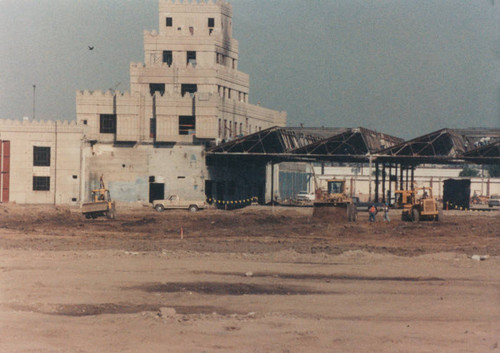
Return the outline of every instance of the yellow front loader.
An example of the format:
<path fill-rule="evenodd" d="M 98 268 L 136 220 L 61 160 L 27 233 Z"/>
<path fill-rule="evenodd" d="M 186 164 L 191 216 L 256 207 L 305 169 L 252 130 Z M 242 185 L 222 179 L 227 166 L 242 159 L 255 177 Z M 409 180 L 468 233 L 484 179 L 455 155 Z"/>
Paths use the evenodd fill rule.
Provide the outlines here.
<path fill-rule="evenodd" d="M 401 195 L 398 201 L 399 208 L 402 208 L 402 220 L 407 221 L 418 222 L 422 220 L 441 221 L 442 219 L 442 211 L 437 202 L 433 197 L 432 192 L 432 188 L 428 187 L 416 187 L 411 190 L 396 190 L 395 193 Z"/>
<path fill-rule="evenodd" d="M 100 185 L 99 189 L 92 190 L 91 198 L 91 202 L 85 203 L 82 206 L 82 212 L 87 219 L 101 217 L 99 216 L 104 216 L 109 219 L 113 219 L 116 217 L 115 202 L 111 198 L 109 190 L 105 186 L 102 175 L 100 181 Z"/>

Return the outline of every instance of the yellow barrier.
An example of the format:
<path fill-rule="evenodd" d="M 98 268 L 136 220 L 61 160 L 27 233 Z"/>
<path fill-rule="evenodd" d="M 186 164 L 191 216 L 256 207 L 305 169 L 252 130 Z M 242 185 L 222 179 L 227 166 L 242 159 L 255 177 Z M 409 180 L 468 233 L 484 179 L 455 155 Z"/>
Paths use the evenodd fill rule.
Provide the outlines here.
<path fill-rule="evenodd" d="M 252 198 L 248 198 L 239 200 L 220 200 L 209 198 L 206 200 L 210 203 L 223 204 L 242 204 L 249 203 L 253 201 L 257 201 L 258 199 L 258 197 L 250 197 Z"/>

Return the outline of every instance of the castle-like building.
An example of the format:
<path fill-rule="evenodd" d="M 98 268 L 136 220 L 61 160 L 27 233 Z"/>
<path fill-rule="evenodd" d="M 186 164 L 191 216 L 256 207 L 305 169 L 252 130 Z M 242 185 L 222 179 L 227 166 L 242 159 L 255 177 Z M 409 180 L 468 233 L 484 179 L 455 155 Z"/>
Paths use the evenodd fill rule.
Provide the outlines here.
<path fill-rule="evenodd" d="M 159 31 L 144 31 L 144 63 L 130 63 L 130 92 L 102 91 L 79 91 L 76 96 L 77 123 L 84 127 L 83 174 L 86 195 L 97 183 L 102 175 L 114 198 L 123 201 L 150 201 L 163 198 L 175 193 L 182 197 L 204 199 L 207 188 L 211 188 L 219 177 L 217 172 L 206 166 L 204 150 L 209 146 L 274 126 L 285 126 L 287 113 L 264 108 L 249 103 L 249 76 L 238 70 L 238 42 L 232 38 L 232 8 L 230 4 L 220 0 L 207 2 L 159 0 Z M 219 195 L 232 184 L 224 182 L 217 182 Z"/>
<path fill-rule="evenodd" d="M 249 76 L 238 70 L 238 43 L 232 36 L 232 6 L 224 1 L 195 2 L 159 0 L 159 31 L 144 31 L 144 63 L 130 63 L 130 92 L 123 93 L 111 91 L 88 91 L 78 92 L 76 97 L 78 122 L 86 125 L 86 138 L 102 143 L 121 142 L 158 144 L 169 143 L 180 143 L 193 144 L 226 140 L 273 126 L 284 126 L 286 122 L 286 112 L 280 112 L 249 104 Z"/>

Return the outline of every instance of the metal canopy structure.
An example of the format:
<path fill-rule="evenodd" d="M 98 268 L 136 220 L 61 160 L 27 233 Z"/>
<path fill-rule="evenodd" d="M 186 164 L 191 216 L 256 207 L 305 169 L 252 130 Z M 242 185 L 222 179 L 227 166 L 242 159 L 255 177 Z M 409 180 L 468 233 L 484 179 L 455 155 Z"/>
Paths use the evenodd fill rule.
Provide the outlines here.
<path fill-rule="evenodd" d="M 297 128 L 271 127 L 220 145 L 210 149 L 208 152 L 217 153 L 234 153 L 257 154 L 279 154 L 288 153 L 292 150 L 305 146 L 320 140 L 328 136 L 332 136 L 348 129 L 338 128 L 329 128 L 331 129 L 320 128 L 316 129 L 312 128 Z"/>
<path fill-rule="evenodd" d="M 410 168 L 426 163 L 439 164 L 462 164 L 466 163 L 489 164 L 500 164 L 500 158 L 498 154 L 500 135 L 500 129 L 442 129 L 408 141 L 389 135 L 361 127 L 355 128 L 295 128 L 273 127 L 237 139 L 212 148 L 206 152 L 210 156 L 228 158 L 244 157 L 264 161 L 275 162 L 284 161 L 321 161 L 344 162 L 374 162 L 382 164 L 396 164 Z"/>
<path fill-rule="evenodd" d="M 477 147 L 484 146 L 486 152 L 490 149 L 486 147 L 500 140 L 500 130 L 490 129 L 442 129 L 382 150 L 377 153 L 377 161 L 382 162 L 394 162 L 409 165 L 416 165 L 424 163 L 444 164 L 469 163 L 477 163 L 496 164 L 500 163 L 498 156 L 490 155 L 485 155 L 483 150 Z M 478 154 L 468 154 L 476 149 L 479 150 Z"/>
<path fill-rule="evenodd" d="M 226 158 L 242 156 L 249 158 L 265 160 L 272 162 L 287 161 L 324 161 L 347 162 L 368 162 L 371 155 L 388 146 L 393 146 L 405 140 L 364 128 L 333 128 L 329 129 L 321 128 L 287 128 L 273 127 L 218 146 L 208 150 L 206 154 Z"/>
<path fill-rule="evenodd" d="M 375 153 L 386 147 L 395 145 L 405 140 L 399 138 L 360 127 L 358 128 L 348 129 L 344 132 L 293 150 L 290 153 L 299 154 L 325 156 L 341 155 L 358 156 L 364 156 Z"/>
<path fill-rule="evenodd" d="M 272 127 L 209 149 L 206 154 L 210 160 L 214 159 L 241 166 L 246 162 L 262 164 L 290 161 L 365 163 L 374 164 L 375 186 L 375 201 L 379 201 L 379 195 L 384 202 L 390 201 L 394 190 L 413 189 L 415 168 L 420 164 L 500 164 L 500 129 L 442 129 L 408 141 L 361 127 L 357 128 L 320 129 L 308 128 L 292 128 Z M 275 168 L 271 168 L 272 174 Z"/>
<path fill-rule="evenodd" d="M 486 164 L 495 164 L 491 162 L 495 160 L 498 162 L 496 164 L 500 164 L 500 140 L 486 145 L 478 147 L 463 154 L 464 158 L 475 163 Z"/>

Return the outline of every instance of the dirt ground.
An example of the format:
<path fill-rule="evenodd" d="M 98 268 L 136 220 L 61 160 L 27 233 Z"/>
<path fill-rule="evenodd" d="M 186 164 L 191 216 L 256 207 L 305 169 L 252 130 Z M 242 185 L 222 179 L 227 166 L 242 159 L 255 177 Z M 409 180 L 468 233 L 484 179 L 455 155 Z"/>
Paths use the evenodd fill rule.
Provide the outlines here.
<path fill-rule="evenodd" d="M 156 212 L 146 206 L 121 206 L 115 220 L 86 220 L 75 207 L 0 205 L 0 352 L 291 352 L 500 352 L 500 211 L 482 212 L 448 211 L 443 222 L 423 222 L 416 224 L 401 222 L 396 211 L 391 212 L 392 223 L 384 223 L 379 216 L 376 223 L 367 223 L 368 215 L 362 213 L 356 223 L 312 219 L 312 208 L 297 208 L 253 206 L 234 211 L 206 210 L 195 213 L 180 211 Z"/>

